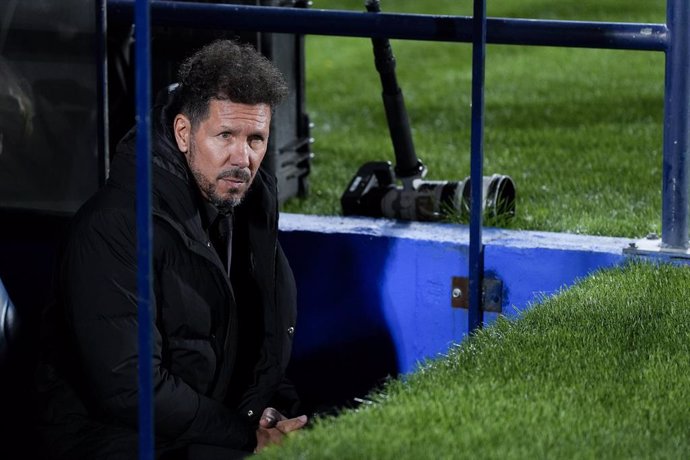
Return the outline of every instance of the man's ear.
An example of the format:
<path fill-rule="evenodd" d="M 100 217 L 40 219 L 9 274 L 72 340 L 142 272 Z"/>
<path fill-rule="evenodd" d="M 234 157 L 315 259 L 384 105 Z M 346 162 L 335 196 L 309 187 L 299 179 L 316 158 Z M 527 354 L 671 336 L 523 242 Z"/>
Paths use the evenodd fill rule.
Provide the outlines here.
<path fill-rule="evenodd" d="M 191 140 L 191 122 L 184 114 L 176 114 L 173 125 L 174 136 L 179 150 L 186 155 L 188 153 Z"/>

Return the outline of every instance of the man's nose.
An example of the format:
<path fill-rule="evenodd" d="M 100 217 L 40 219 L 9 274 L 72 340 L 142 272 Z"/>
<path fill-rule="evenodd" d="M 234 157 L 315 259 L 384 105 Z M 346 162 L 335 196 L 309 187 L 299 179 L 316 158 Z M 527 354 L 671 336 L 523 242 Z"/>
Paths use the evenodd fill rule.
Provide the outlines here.
<path fill-rule="evenodd" d="M 229 160 L 232 166 L 245 168 L 249 167 L 250 148 L 249 144 L 245 141 L 246 142 L 237 142 L 232 144 L 231 148 Z"/>

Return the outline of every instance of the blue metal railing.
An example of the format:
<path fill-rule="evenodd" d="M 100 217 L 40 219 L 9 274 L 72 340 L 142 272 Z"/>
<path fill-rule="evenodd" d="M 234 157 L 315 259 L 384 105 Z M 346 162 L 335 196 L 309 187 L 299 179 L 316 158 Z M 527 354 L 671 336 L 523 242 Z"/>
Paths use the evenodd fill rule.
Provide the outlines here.
<path fill-rule="evenodd" d="M 151 47 L 150 26 L 150 7 L 149 0 L 137 0 L 135 11 L 135 36 L 136 46 L 135 59 L 136 73 L 135 77 L 136 93 L 136 179 L 137 183 L 136 194 L 137 251 L 138 273 L 137 283 L 138 291 L 138 349 L 139 383 L 138 387 L 139 453 L 140 460 L 154 460 L 154 424 L 153 383 L 152 306 L 153 293 L 152 276 L 152 257 L 153 245 L 152 204 L 151 125 L 151 84 L 150 53 Z"/>
<path fill-rule="evenodd" d="M 664 117 L 662 187 L 662 246 L 670 248 L 686 248 L 688 244 L 688 188 L 690 184 L 688 174 L 688 151 L 690 147 L 690 120 L 689 116 L 690 96 L 690 11 L 689 0 L 667 0 L 667 20 L 670 36 L 666 54 Z"/>
<path fill-rule="evenodd" d="M 148 0 L 136 0 L 137 34 L 137 103 L 138 134 L 142 139 L 137 141 L 138 173 L 138 212 L 139 240 L 140 325 L 150 324 L 150 289 L 144 285 L 151 280 L 150 156 L 149 119 L 149 21 L 156 25 L 216 28 L 270 32 L 456 42 L 471 42 L 473 46 L 471 173 L 472 212 L 470 226 L 470 308 L 468 322 L 470 331 L 482 325 L 481 294 L 484 256 L 482 238 L 482 201 L 484 93 L 484 65 L 486 44 L 528 45 L 658 51 L 666 53 L 662 204 L 662 246 L 670 248 L 688 248 L 688 150 L 690 146 L 690 0 L 667 0 L 667 24 L 615 23 L 495 18 L 486 18 L 486 0 L 474 0 L 473 17 L 380 13 L 375 15 L 355 12 L 159 1 L 151 3 L 149 20 Z M 141 458 L 152 458 L 153 445 L 151 375 L 151 362 L 140 363 L 141 378 Z M 108 0 L 108 21 L 132 23 L 135 0 Z M 141 331 L 139 358 L 150 359 L 150 332 Z"/>
<path fill-rule="evenodd" d="M 484 137 L 484 96 L 485 62 L 486 30 L 487 26 L 486 9 L 486 0 L 475 0 L 474 5 L 472 27 L 472 89 L 471 138 L 470 190 L 471 196 L 469 264 L 469 296 L 468 327 L 471 332 L 480 327 L 483 321 L 482 297 L 483 293 L 484 251 L 482 234 L 483 218 L 483 159 Z"/>
<path fill-rule="evenodd" d="M 680 159 L 687 153 L 686 131 L 688 115 L 688 86 L 688 0 L 667 0 L 667 24 L 627 23 L 490 18 L 486 19 L 486 43 L 503 44 L 660 51 L 667 53 L 664 159 L 664 177 L 662 217 L 662 245 L 673 248 L 686 248 L 688 236 L 688 207 L 686 162 Z M 472 42 L 472 18 L 451 16 L 381 13 L 374 16 L 356 12 L 286 8 L 157 1 L 151 4 L 152 24 L 170 26 L 213 27 L 270 32 L 365 37 L 382 37 L 402 39 L 459 42 Z M 131 22 L 134 0 L 108 0 L 108 20 L 116 22 Z"/>
<path fill-rule="evenodd" d="M 359 12 L 294 8 L 265 7 L 162 1 L 155 1 L 151 4 L 153 25 L 200 27 L 245 30 L 259 30 L 265 32 L 401 39 L 472 43 L 472 18 L 459 16 L 402 14 L 381 12 L 375 16 Z M 668 30 L 665 24 L 620 23 L 518 19 L 505 18 L 487 18 L 486 43 L 497 44 L 554 46 L 659 51 L 667 50 Z M 109 21 L 131 22 L 133 0 L 108 0 Z"/>

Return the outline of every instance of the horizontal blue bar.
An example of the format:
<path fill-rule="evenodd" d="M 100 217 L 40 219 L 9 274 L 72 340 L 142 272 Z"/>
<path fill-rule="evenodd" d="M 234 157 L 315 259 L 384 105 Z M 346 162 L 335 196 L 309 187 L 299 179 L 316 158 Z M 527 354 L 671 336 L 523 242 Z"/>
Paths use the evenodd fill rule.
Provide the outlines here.
<path fill-rule="evenodd" d="M 365 12 L 295 8 L 161 1 L 153 1 L 151 5 L 151 18 L 154 25 L 249 30 L 278 33 L 289 33 L 456 42 L 472 42 L 472 17 L 389 13 L 369 14 Z M 660 51 L 666 51 L 668 39 L 668 28 L 662 24 L 588 22 L 498 18 L 488 18 L 487 23 L 487 44 L 529 45 Z M 116 22 L 131 22 L 134 0 L 108 0 L 108 20 Z"/>

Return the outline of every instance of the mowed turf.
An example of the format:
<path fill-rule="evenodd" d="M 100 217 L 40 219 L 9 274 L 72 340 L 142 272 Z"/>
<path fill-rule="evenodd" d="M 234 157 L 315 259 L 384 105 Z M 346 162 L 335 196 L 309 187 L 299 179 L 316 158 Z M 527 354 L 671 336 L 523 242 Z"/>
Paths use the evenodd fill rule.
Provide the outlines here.
<path fill-rule="evenodd" d="M 631 458 L 687 458 L 690 447 L 690 308 L 690 267 L 631 263 L 624 267 L 596 274 L 568 290 L 535 306 L 514 321 L 501 319 L 453 348 L 446 356 L 428 362 L 406 378 L 390 381 L 385 388 L 371 395 L 371 402 L 355 410 L 349 409 L 336 418 L 319 419 L 309 429 L 290 436 L 285 445 L 265 451 L 266 458 L 333 459 L 580 458 L 612 459 Z"/>
<path fill-rule="evenodd" d="M 664 53 L 590 49 L 488 45 L 486 66 L 485 175 L 504 174 L 513 177 L 518 189 L 516 218 L 508 222 L 488 223 L 510 228 L 631 237 L 641 237 L 651 232 L 660 232 Z M 312 120 L 315 156 L 309 178 L 311 190 L 307 199 L 293 199 L 282 205 L 285 212 L 334 215 L 341 214 L 339 198 L 362 163 L 394 159 L 380 95 L 381 89 L 369 39 L 316 36 L 306 37 L 307 108 Z M 398 79 L 404 94 L 418 157 L 428 166 L 428 180 L 463 180 L 470 172 L 471 44 L 391 40 L 397 61 Z M 504 0 L 488 2 L 488 16 L 501 17 L 660 23 L 665 22 L 665 2 L 605 0 L 568 1 L 554 0 Z M 382 0 L 384 12 L 467 15 L 472 12 L 472 1 L 436 0 L 430 2 Z M 364 1 L 313 0 L 313 8 L 364 10 Z"/>

